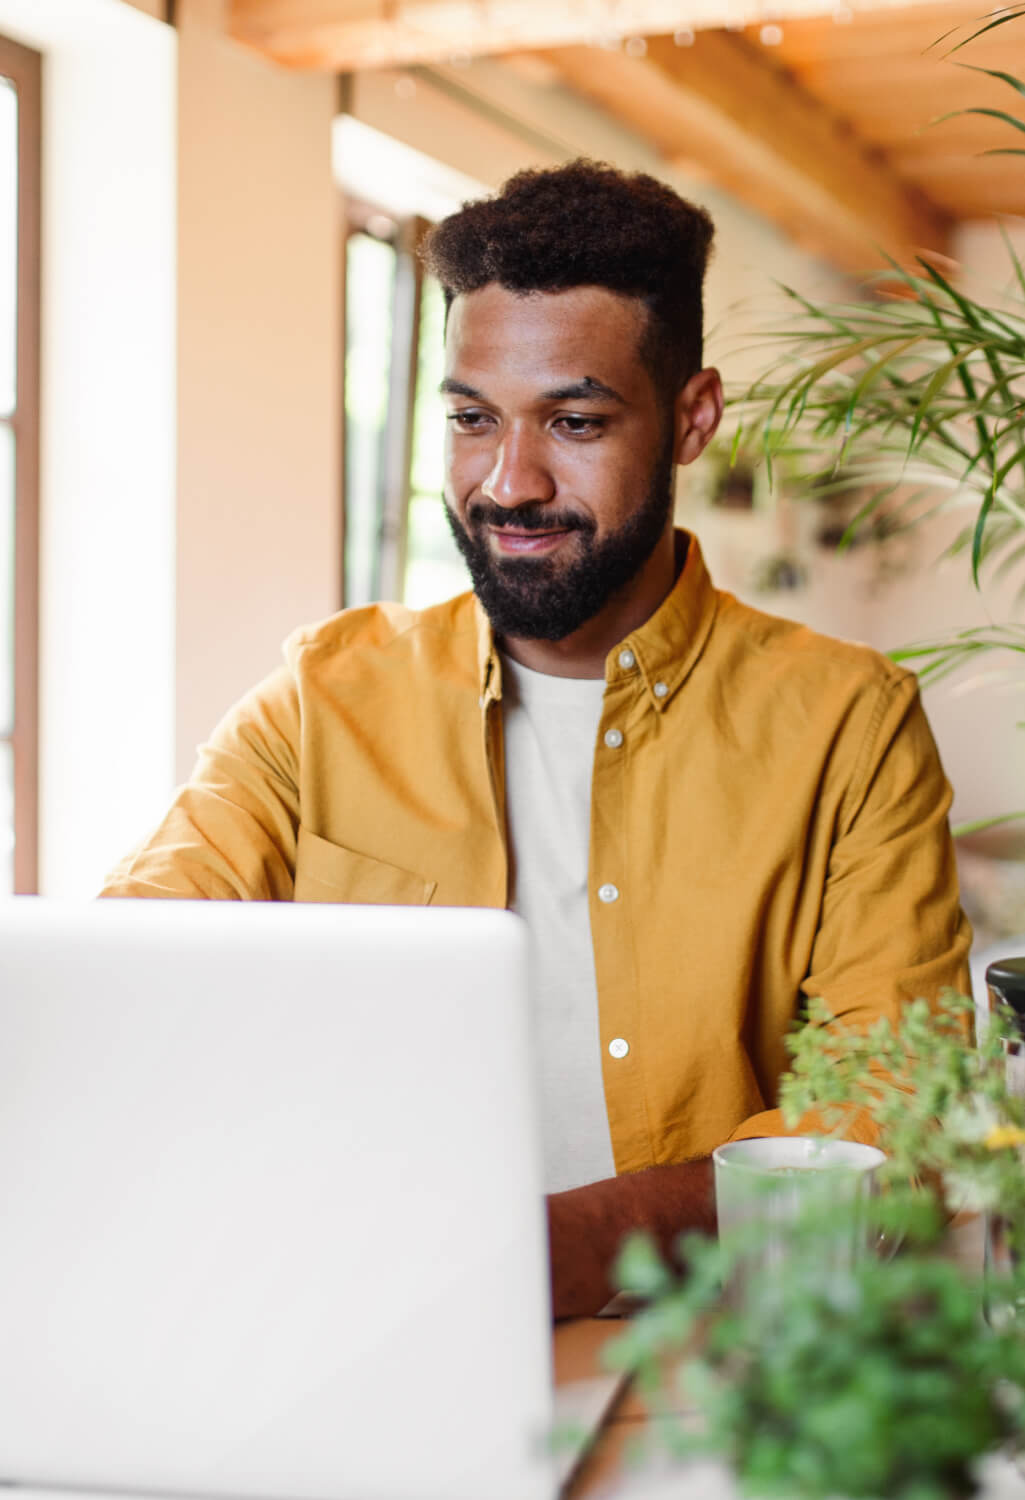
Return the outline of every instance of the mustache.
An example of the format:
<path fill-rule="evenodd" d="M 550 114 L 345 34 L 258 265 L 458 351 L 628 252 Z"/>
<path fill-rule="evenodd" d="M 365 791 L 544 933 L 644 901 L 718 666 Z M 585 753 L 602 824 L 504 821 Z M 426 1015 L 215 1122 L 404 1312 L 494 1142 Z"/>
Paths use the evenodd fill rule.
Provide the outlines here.
<path fill-rule="evenodd" d="M 555 512 L 547 502 L 529 502 L 515 508 L 507 509 L 499 505 L 477 502 L 468 506 L 466 515 L 468 524 L 475 526 L 487 526 L 496 528 L 513 527 L 518 531 L 578 530 L 591 533 L 595 530 L 595 523 L 589 518 L 570 512 Z"/>

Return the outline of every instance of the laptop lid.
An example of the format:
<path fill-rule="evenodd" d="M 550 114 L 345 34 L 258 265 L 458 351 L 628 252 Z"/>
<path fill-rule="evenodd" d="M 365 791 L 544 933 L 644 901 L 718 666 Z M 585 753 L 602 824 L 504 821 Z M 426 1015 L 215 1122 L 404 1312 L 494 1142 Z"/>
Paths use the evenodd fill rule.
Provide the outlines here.
<path fill-rule="evenodd" d="M 541 1442 L 551 1420 L 551 1344 L 540 1150 L 535 1122 L 522 924 L 496 911 L 116 900 L 75 907 L 18 897 L 0 907 L 0 1481 L 42 1486 L 306 1500 L 543 1500 L 555 1484 Z"/>

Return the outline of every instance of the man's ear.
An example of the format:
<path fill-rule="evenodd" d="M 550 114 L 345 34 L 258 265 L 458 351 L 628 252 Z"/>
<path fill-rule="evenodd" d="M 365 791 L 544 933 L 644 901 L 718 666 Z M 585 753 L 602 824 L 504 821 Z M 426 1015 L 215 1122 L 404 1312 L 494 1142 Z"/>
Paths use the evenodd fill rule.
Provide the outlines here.
<path fill-rule="evenodd" d="M 675 463 L 689 464 L 699 457 L 718 429 L 723 414 L 724 400 L 720 374 L 715 368 L 700 370 L 688 380 L 674 402 L 675 448 Z"/>

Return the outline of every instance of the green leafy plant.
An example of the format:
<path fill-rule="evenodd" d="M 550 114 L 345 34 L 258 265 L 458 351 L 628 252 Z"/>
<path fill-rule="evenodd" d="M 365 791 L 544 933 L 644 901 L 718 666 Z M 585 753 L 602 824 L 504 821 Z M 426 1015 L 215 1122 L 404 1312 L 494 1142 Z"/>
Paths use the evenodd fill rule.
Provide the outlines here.
<path fill-rule="evenodd" d="M 785 329 L 766 335 L 776 348 L 766 373 L 733 400 L 738 412 L 737 446 L 758 435 L 770 469 L 783 457 L 817 480 L 817 495 L 857 491 L 866 497 L 849 525 L 852 533 L 889 500 L 891 522 L 907 521 L 931 513 L 954 494 L 975 498 L 976 511 L 965 541 L 976 581 L 985 563 L 1000 575 L 1025 564 L 1025 448 L 1020 374 L 1025 364 L 1025 270 L 1008 239 L 1006 243 L 1016 279 L 1014 291 L 989 303 L 971 298 L 924 258 L 913 272 L 897 264 L 866 285 L 876 294 L 862 302 L 817 304 L 792 288 L 781 288 L 792 308 Z M 1025 650 L 1025 626 L 1010 632 L 1006 649 Z"/>
<path fill-rule="evenodd" d="M 918 1235 L 916 1247 L 891 1264 L 867 1260 L 841 1278 L 823 1273 L 813 1253 L 819 1224 L 803 1225 L 806 1249 L 772 1297 L 756 1293 L 724 1305 L 721 1293 L 744 1250 L 691 1235 L 680 1244 L 689 1270 L 682 1279 L 666 1266 L 652 1242 L 638 1235 L 626 1245 L 619 1267 L 623 1285 L 645 1291 L 653 1300 L 611 1350 L 611 1363 L 633 1372 L 658 1408 L 668 1362 L 678 1394 L 702 1414 L 698 1433 L 662 1413 L 657 1430 L 680 1457 L 712 1453 L 728 1459 L 745 1493 L 797 1500 L 870 1496 L 880 1500 L 956 1500 L 977 1493 L 975 1461 L 999 1445 L 1019 1439 L 1025 1427 L 1025 1342 L 1012 1330 L 994 1333 L 982 1322 L 981 1287 L 929 1251 L 938 1228 L 919 1196 L 888 1215 Z"/>

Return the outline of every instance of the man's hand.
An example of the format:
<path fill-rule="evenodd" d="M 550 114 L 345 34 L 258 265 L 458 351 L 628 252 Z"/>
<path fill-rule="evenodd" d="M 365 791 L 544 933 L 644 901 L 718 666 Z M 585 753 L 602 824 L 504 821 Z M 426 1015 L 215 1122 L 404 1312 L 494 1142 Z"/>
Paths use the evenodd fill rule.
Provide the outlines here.
<path fill-rule="evenodd" d="M 556 1319 L 595 1314 L 616 1291 L 609 1275 L 624 1237 L 632 1230 L 647 1229 L 657 1237 L 664 1254 L 670 1255 L 675 1238 L 688 1228 L 713 1233 L 716 1227 L 711 1159 L 707 1158 L 677 1165 L 656 1167 L 552 1195 L 547 1199 L 552 1287 L 553 1315 Z"/>

